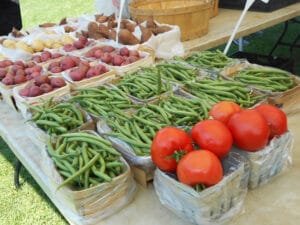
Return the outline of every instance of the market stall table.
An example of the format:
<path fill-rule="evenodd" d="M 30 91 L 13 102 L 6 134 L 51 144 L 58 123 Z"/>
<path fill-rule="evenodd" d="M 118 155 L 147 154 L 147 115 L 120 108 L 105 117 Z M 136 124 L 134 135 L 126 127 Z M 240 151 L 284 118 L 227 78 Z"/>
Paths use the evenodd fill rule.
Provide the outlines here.
<path fill-rule="evenodd" d="M 241 13 L 241 10 L 220 9 L 219 15 L 214 18 L 210 20 L 209 30 L 208 34 L 200 38 L 184 42 L 184 46 L 187 51 L 198 50 L 204 50 L 219 46 L 227 42 L 239 17 Z M 273 12 L 268 13 L 260 12 L 248 12 L 238 32 L 236 37 L 243 37 L 275 25 L 286 21 L 296 17 L 300 15 L 300 3 L 297 3 Z"/>
<path fill-rule="evenodd" d="M 252 224 L 263 225 L 267 224 L 278 225 L 284 224 L 293 225 L 300 221 L 299 207 L 300 199 L 300 182 L 298 178 L 300 171 L 300 141 L 297 137 L 300 132 L 300 125 L 299 114 L 289 115 L 289 127 L 295 137 L 293 160 L 293 167 L 283 174 L 276 178 L 270 183 L 262 187 L 249 192 L 246 198 L 244 209 L 244 213 L 239 216 L 232 224 L 237 225 L 241 224 L 245 225 Z M 40 158 L 41 152 L 27 137 L 25 120 L 17 113 L 12 111 L 6 103 L 0 102 L 0 134 L 9 146 L 16 156 L 22 163 L 66 219 L 72 224 L 74 224 L 74 215 L 69 214 L 68 207 L 60 198 L 56 191 L 56 187 L 52 185 L 46 177 L 45 173 L 42 169 Z M 189 223 L 182 220 L 161 205 L 155 194 L 152 183 L 147 189 L 139 186 L 137 194 L 133 202 L 121 211 L 103 221 L 101 224 L 106 225 L 120 224 L 127 225 L 141 224 L 145 225 L 156 224 L 165 224 L 180 225 Z"/>

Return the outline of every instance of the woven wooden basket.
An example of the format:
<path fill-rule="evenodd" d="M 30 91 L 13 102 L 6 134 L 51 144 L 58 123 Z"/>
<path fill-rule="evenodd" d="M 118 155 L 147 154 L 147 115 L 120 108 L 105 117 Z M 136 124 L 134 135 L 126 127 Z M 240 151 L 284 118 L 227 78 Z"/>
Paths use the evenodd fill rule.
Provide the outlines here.
<path fill-rule="evenodd" d="M 134 20 L 138 21 L 142 21 L 151 18 L 161 23 L 169 24 L 174 25 L 178 25 L 181 30 L 181 37 L 182 41 L 193 39 L 200 37 L 208 33 L 208 25 L 212 7 L 211 0 L 185 0 L 181 1 L 177 0 L 154 0 L 150 1 L 149 0 L 145 1 L 133 1 L 129 6 L 131 16 Z"/>

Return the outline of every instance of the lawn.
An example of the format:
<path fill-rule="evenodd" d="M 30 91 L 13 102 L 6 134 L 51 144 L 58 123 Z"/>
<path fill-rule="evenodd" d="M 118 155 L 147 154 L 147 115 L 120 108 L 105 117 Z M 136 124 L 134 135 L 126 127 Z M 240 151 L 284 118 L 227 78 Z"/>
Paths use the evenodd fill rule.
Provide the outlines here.
<path fill-rule="evenodd" d="M 15 190 L 13 183 L 13 166 L 15 158 L 5 143 L 0 138 L 0 212 L 0 224 L 7 225 L 35 225 L 50 224 L 61 225 L 67 223 L 59 213 L 30 175 L 23 169 L 21 174 L 22 186 L 20 190 Z M 48 22 L 57 22 L 64 16 L 70 17 L 77 16 L 84 13 L 89 13 L 94 11 L 94 1 L 90 0 L 80 1 L 82 0 L 54 0 L 50 1 L 40 0 L 20 0 L 24 27 L 29 28 L 41 23 Z M 276 36 L 282 30 L 282 25 L 278 25 L 264 31 L 262 35 L 252 37 L 251 39 L 247 38 L 250 44 L 246 46 L 246 50 L 252 52 L 256 52 L 265 54 L 268 53 L 276 41 Z M 292 40 L 297 35 L 298 25 L 294 25 L 289 31 L 287 39 Z M 279 56 L 289 57 L 288 48 L 281 48 L 275 53 Z M 300 55 L 298 50 L 292 57 L 296 60 Z M 299 65 L 297 65 L 298 71 L 300 73 Z"/>

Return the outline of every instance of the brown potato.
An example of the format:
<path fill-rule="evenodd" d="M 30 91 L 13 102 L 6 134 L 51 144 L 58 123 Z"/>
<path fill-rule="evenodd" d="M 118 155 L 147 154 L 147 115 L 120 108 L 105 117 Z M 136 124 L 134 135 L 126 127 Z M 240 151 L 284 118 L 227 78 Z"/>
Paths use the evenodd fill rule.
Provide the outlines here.
<path fill-rule="evenodd" d="M 75 30 L 73 27 L 69 26 L 65 26 L 64 29 L 66 33 L 74 32 Z"/>
<path fill-rule="evenodd" d="M 98 25 L 96 22 L 90 22 L 88 25 L 88 34 L 89 38 L 92 38 L 97 40 L 103 38 L 103 35 L 100 33 Z"/>
<path fill-rule="evenodd" d="M 141 43 L 143 43 L 149 40 L 152 35 L 152 33 L 151 29 L 143 27 L 142 25 L 138 26 L 140 27 L 142 33 L 141 38 Z"/>
<path fill-rule="evenodd" d="M 153 32 L 156 36 L 157 35 L 161 33 L 164 33 L 170 31 L 172 28 L 168 26 L 162 26 L 158 27 L 157 26 L 154 30 L 153 28 Z"/>
<path fill-rule="evenodd" d="M 65 16 L 64 19 L 63 17 L 59 23 L 59 25 L 63 25 L 67 24 L 67 20 Z"/>
<path fill-rule="evenodd" d="M 97 27 L 99 27 L 98 30 L 99 28 L 99 33 L 104 37 L 108 39 L 109 37 L 109 28 L 106 26 L 101 24 Z"/>
<path fill-rule="evenodd" d="M 15 37 L 20 37 L 24 36 L 23 33 L 21 33 L 18 29 L 17 30 L 14 26 L 11 32 L 11 34 Z"/>
<path fill-rule="evenodd" d="M 146 28 L 153 28 L 153 29 L 157 27 L 157 25 L 154 21 L 153 18 L 149 18 L 148 20 L 147 18 L 146 24 Z"/>
<path fill-rule="evenodd" d="M 125 25 L 125 28 L 131 32 L 134 32 L 136 26 L 137 25 L 128 21 Z"/>
<path fill-rule="evenodd" d="M 45 28 L 50 27 L 52 27 L 56 25 L 55 23 L 42 23 L 44 24 L 40 24 L 39 27 Z"/>
<path fill-rule="evenodd" d="M 140 40 L 133 35 L 129 30 L 125 29 L 121 29 L 119 33 L 119 39 L 120 43 L 127 45 L 135 45 L 140 43 Z"/>
<path fill-rule="evenodd" d="M 99 23 L 103 23 L 107 22 L 108 18 L 109 17 L 103 15 L 103 14 L 101 15 L 95 15 L 95 20 Z"/>

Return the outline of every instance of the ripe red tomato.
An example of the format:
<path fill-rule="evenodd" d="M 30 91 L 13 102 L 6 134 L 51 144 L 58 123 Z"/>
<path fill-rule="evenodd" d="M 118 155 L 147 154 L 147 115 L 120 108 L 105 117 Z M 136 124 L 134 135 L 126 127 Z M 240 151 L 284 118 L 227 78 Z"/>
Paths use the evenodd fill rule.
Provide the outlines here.
<path fill-rule="evenodd" d="M 233 102 L 227 101 L 221 101 L 213 106 L 210 111 L 209 114 L 211 116 L 215 119 L 220 121 L 226 124 L 231 116 L 235 113 L 241 111 L 241 109 L 239 105 Z"/>
<path fill-rule="evenodd" d="M 210 151 L 217 155 L 219 158 L 223 158 L 227 155 L 231 148 L 233 143 L 233 139 L 231 134 L 228 128 L 221 122 L 217 120 L 206 120 L 199 122 L 192 128 L 191 135 L 193 140 L 198 144 L 201 149 L 205 149 Z"/>
<path fill-rule="evenodd" d="M 223 169 L 221 163 L 219 159 L 216 155 L 211 152 L 207 150 L 199 150 L 190 152 L 183 157 L 179 162 L 177 168 L 177 176 L 179 181 L 190 186 L 194 186 L 198 184 L 203 184 L 208 187 L 216 184 L 222 179 L 223 175 Z"/>
<path fill-rule="evenodd" d="M 243 110 L 240 112 L 233 114 L 228 123 L 228 126 L 232 134 L 235 143 L 237 147 L 244 150 L 254 152 L 259 150 L 263 148 L 267 145 L 269 137 L 270 130 L 266 121 L 256 110 L 253 109 L 249 110 Z"/>
<path fill-rule="evenodd" d="M 192 139 L 185 131 L 175 127 L 166 127 L 157 132 L 152 143 L 151 148 L 151 156 L 152 160 L 157 167 L 162 170 L 168 172 L 175 172 L 177 167 L 176 157 L 177 158 L 193 150 Z"/>
<path fill-rule="evenodd" d="M 286 132 L 287 130 L 287 117 L 285 113 L 280 109 L 274 106 L 266 104 L 264 104 L 257 106 L 255 109 L 264 117 L 268 124 L 270 129 L 270 138 L 272 138 L 277 135 L 280 135 Z"/>

